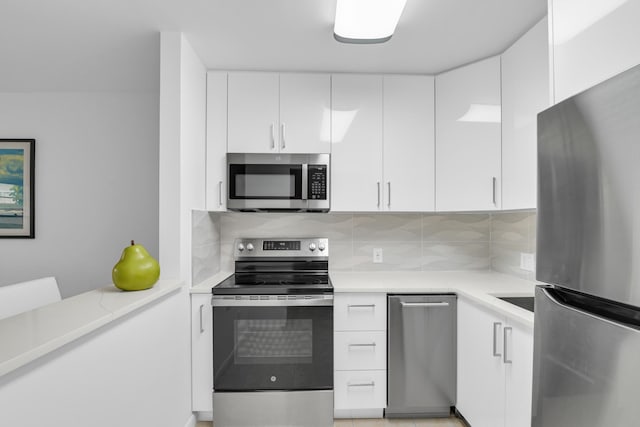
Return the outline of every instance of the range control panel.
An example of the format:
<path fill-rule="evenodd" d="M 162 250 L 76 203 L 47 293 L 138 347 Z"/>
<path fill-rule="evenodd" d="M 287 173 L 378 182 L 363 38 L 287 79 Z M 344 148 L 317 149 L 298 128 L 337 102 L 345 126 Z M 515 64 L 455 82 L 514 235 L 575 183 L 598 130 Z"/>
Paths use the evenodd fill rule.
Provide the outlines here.
<path fill-rule="evenodd" d="M 234 255 L 236 259 L 249 257 L 253 258 L 260 257 L 328 257 L 328 238 L 284 238 L 276 239 L 254 238 L 243 238 L 235 240 L 234 247 Z"/>
<path fill-rule="evenodd" d="M 313 200 L 327 200 L 327 165 L 308 165 L 308 199 Z"/>

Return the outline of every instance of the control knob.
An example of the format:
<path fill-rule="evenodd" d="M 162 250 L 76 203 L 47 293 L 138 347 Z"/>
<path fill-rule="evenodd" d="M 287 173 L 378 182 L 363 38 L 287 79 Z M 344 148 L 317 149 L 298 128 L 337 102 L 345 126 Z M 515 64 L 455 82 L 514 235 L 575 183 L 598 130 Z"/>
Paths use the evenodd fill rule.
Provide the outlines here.
<path fill-rule="evenodd" d="M 244 244 L 240 243 L 238 245 L 238 249 L 240 252 L 244 251 L 245 247 Z"/>
<path fill-rule="evenodd" d="M 247 250 L 249 251 L 253 251 L 254 247 L 252 243 L 248 243 L 246 246 Z"/>
<path fill-rule="evenodd" d="M 309 248 L 311 251 L 315 251 L 316 247 L 316 244 L 315 243 L 311 243 L 309 244 Z"/>
<path fill-rule="evenodd" d="M 318 248 L 321 252 L 325 250 L 325 245 L 323 243 L 319 243 Z"/>

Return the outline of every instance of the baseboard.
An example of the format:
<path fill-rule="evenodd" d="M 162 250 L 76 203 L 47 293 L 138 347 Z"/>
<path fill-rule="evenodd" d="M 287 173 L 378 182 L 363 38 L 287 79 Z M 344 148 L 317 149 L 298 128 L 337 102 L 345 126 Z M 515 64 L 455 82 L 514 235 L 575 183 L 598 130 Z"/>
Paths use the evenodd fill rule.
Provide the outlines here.
<path fill-rule="evenodd" d="M 384 412 L 383 408 L 377 408 L 373 409 L 334 409 L 334 418 L 384 418 Z"/>
<path fill-rule="evenodd" d="M 197 422 L 195 414 L 192 413 L 185 424 L 184 427 L 195 427 Z"/>
<path fill-rule="evenodd" d="M 211 411 L 200 411 L 196 413 L 197 421 L 213 421 L 213 412 Z"/>

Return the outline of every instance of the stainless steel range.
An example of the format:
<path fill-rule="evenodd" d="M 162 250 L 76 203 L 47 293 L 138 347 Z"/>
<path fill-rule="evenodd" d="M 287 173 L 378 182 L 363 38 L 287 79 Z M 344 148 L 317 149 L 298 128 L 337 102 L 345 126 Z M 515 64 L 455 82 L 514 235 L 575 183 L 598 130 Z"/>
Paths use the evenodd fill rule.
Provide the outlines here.
<path fill-rule="evenodd" d="M 279 426 L 316 427 L 333 426 L 333 290 L 328 273 L 328 240 L 324 238 L 286 239 L 239 239 L 234 243 L 235 273 L 212 290 L 214 348 L 213 353 L 214 375 L 213 414 L 215 427 Z"/>

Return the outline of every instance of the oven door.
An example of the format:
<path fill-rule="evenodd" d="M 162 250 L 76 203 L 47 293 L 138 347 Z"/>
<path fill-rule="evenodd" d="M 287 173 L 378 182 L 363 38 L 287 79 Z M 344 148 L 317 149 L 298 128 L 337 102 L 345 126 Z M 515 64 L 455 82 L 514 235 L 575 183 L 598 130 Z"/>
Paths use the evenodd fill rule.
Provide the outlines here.
<path fill-rule="evenodd" d="M 333 389 L 333 295 L 292 296 L 288 295 L 244 296 L 242 300 L 226 296 L 213 296 L 213 323 L 214 347 L 213 351 L 214 387 L 215 391 L 298 390 Z"/>

